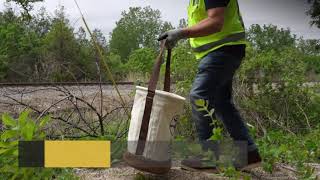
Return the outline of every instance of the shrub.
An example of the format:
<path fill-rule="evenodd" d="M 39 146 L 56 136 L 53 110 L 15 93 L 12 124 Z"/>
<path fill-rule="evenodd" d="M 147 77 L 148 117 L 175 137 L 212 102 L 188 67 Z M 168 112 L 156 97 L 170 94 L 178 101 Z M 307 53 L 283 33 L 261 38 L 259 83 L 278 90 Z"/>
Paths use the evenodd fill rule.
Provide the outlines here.
<path fill-rule="evenodd" d="M 196 73 L 198 65 L 198 61 L 196 60 L 194 55 L 187 41 L 181 43 L 173 50 L 172 57 L 172 65 L 171 63 L 172 71 L 172 78 L 176 85 L 176 93 L 183 96 L 189 97 L 189 93 L 191 88 L 192 83 Z M 181 117 L 177 125 L 177 136 L 181 138 L 196 139 L 195 127 L 193 122 L 191 118 L 191 106 L 188 102 L 189 99 L 187 98 L 187 102 L 185 105 L 185 111 Z"/>
<path fill-rule="evenodd" d="M 256 126 L 267 128 L 277 127 L 292 133 L 298 132 L 315 127 L 319 121 L 318 117 L 314 116 L 313 113 L 318 112 L 319 114 L 319 108 L 317 108 L 320 102 L 318 96 L 314 93 L 314 89 L 308 87 L 303 84 L 306 82 L 306 65 L 304 61 L 304 55 L 294 48 L 290 48 L 278 53 L 274 51 L 270 51 L 257 54 L 259 53 L 252 52 L 247 54 L 251 54 L 242 65 L 239 75 L 240 82 L 245 82 L 245 85 L 239 86 L 237 88 L 238 93 L 237 101 L 241 108 L 243 113 L 249 121 L 254 121 Z M 248 88 L 245 93 L 239 91 L 244 88 Z"/>
<path fill-rule="evenodd" d="M 46 124 L 50 121 L 50 117 L 48 116 L 42 118 L 37 121 L 31 119 L 29 115 L 29 111 L 23 111 L 18 119 L 14 119 L 7 114 L 2 114 L 2 121 L 4 125 L 4 131 L 0 133 L 0 170 L 1 178 L 6 179 L 56 179 L 54 178 L 63 179 L 75 179 L 69 170 L 64 169 L 58 170 L 53 169 L 35 168 L 18 168 L 18 141 L 44 140 L 45 136 L 43 129 Z"/>
<path fill-rule="evenodd" d="M 176 82 L 177 88 L 178 93 L 184 95 L 184 96 L 188 96 L 193 80 L 195 77 L 197 70 L 198 65 L 198 61 L 196 60 L 191 48 L 188 43 L 189 42 L 183 42 L 176 47 L 173 52 L 172 63 L 172 76 L 175 82 Z"/>
<path fill-rule="evenodd" d="M 309 133 L 305 135 L 297 135 L 289 134 L 283 131 L 269 131 L 266 136 L 257 140 L 258 145 L 263 159 L 263 169 L 269 172 L 272 172 L 276 163 L 286 163 L 293 166 L 297 169 L 300 179 L 307 178 L 307 176 L 310 180 L 313 175 L 313 169 L 304 163 L 319 163 L 320 149 L 319 128 L 316 128 Z"/>

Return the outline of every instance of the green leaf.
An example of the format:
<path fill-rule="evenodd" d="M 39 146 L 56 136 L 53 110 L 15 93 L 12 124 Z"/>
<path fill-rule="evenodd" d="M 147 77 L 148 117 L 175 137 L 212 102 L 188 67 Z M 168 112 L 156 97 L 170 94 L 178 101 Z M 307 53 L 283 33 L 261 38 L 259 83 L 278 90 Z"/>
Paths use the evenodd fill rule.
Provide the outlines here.
<path fill-rule="evenodd" d="M 248 123 L 246 123 L 249 128 L 256 128 L 254 126 Z"/>
<path fill-rule="evenodd" d="M 211 109 L 209 113 L 210 116 L 212 117 L 215 111 L 214 109 Z"/>
<path fill-rule="evenodd" d="M 1 142 L 0 140 L 0 148 L 4 148 L 8 147 L 9 143 L 7 142 Z"/>
<path fill-rule="evenodd" d="M 12 154 L 15 156 L 18 156 L 18 149 L 14 150 Z"/>
<path fill-rule="evenodd" d="M 205 100 L 201 99 L 197 99 L 199 100 L 195 100 L 195 104 L 200 107 L 205 107 Z"/>
<path fill-rule="evenodd" d="M 250 176 L 245 174 L 243 178 L 245 180 L 251 180 L 251 177 Z"/>
<path fill-rule="evenodd" d="M 15 138 L 14 137 L 18 138 L 18 131 L 10 130 L 5 131 L 1 136 L 1 140 L 3 141 L 6 141 L 11 138 Z"/>
<path fill-rule="evenodd" d="M 5 173 L 17 173 L 18 168 L 17 170 L 17 168 L 12 166 L 13 165 L 7 165 L 9 164 L 5 165 L 4 166 L 0 168 L 0 172 Z"/>
<path fill-rule="evenodd" d="M 2 120 L 4 125 L 10 127 L 15 127 L 17 124 L 16 120 L 15 120 L 6 113 L 2 115 Z"/>
<path fill-rule="evenodd" d="M 31 111 L 23 111 L 20 115 L 18 119 L 19 125 L 21 127 L 25 125 L 30 112 Z"/>
<path fill-rule="evenodd" d="M 46 137 L 46 133 L 44 132 L 40 132 L 40 133 L 38 137 L 38 138 L 43 139 Z"/>
<path fill-rule="evenodd" d="M 39 127 L 41 128 L 45 126 L 51 119 L 50 115 L 46 115 L 48 116 L 43 117 L 40 121 Z"/>
<path fill-rule="evenodd" d="M 8 148 L 13 147 L 18 145 L 18 141 L 11 141 L 9 142 L 0 142 L 0 148 Z"/>
<path fill-rule="evenodd" d="M 206 111 L 206 108 L 199 108 L 196 110 L 200 112 L 201 111 Z"/>
<path fill-rule="evenodd" d="M 9 149 L 1 148 L 0 151 L 0 155 L 4 154 L 5 153 L 11 149 Z"/>
<path fill-rule="evenodd" d="M 33 121 L 29 121 L 23 128 L 22 126 L 21 133 L 23 138 L 28 141 L 33 139 L 34 132 L 35 128 L 35 123 Z"/>
<path fill-rule="evenodd" d="M 206 109 L 210 108 L 209 107 L 209 101 L 207 100 L 206 99 L 205 104 Z"/>
<path fill-rule="evenodd" d="M 221 128 L 214 128 L 212 132 L 213 132 L 213 134 L 210 138 L 210 140 L 215 141 L 223 139 L 222 138 L 222 133 L 223 129 Z"/>

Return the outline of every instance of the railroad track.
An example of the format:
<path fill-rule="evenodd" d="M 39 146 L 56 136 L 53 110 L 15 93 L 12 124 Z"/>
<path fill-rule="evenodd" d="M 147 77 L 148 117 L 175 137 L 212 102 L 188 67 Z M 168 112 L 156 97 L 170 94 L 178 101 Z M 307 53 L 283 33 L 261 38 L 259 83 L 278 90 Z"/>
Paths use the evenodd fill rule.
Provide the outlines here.
<path fill-rule="evenodd" d="M 0 83 L 0 88 L 3 87 L 24 87 L 29 86 L 36 87 L 53 86 L 95 86 L 100 85 L 100 84 L 109 86 L 114 85 L 110 82 L 105 82 L 101 83 L 97 82 L 41 82 L 39 83 Z M 117 82 L 117 85 L 133 85 L 136 83 L 132 82 Z"/>

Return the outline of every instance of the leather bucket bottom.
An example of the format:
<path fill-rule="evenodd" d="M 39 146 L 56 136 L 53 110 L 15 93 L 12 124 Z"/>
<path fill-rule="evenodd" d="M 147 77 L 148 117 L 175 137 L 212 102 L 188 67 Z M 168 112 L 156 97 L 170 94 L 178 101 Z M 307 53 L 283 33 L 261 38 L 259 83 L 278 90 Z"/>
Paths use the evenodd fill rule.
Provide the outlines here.
<path fill-rule="evenodd" d="M 143 171 L 155 174 L 164 174 L 168 173 L 171 168 L 171 162 L 170 160 L 166 161 L 156 161 L 149 159 L 146 158 L 140 155 L 135 155 L 129 152 L 125 152 L 123 156 L 124 159 L 128 165 L 137 169 Z"/>

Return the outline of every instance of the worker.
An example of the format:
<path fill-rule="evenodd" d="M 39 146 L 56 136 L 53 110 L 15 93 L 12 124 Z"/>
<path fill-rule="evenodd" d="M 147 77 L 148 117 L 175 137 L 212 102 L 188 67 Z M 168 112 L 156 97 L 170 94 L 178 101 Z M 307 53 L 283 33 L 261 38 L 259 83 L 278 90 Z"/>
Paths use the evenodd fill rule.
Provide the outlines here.
<path fill-rule="evenodd" d="M 192 48 L 195 53 L 196 58 L 200 60 L 197 73 L 190 93 L 190 99 L 192 107 L 192 117 L 195 124 L 200 142 L 204 150 L 209 147 L 207 141 L 212 135 L 213 126 L 211 124 L 212 120 L 203 111 L 199 111 L 195 101 L 201 99 L 205 100 L 209 102 L 209 107 L 214 109 L 216 118 L 223 122 L 224 125 L 231 137 L 236 142 L 245 142 L 247 146 L 246 149 L 247 161 L 243 167 L 237 167 L 243 169 L 249 169 L 260 165 L 261 159 L 258 149 L 253 140 L 250 136 L 247 128 L 239 112 L 236 108 L 232 100 L 232 84 L 234 75 L 245 55 L 246 44 L 245 35 L 245 29 L 237 0 L 190 0 L 188 11 L 188 27 L 184 28 L 167 31 L 159 37 L 158 41 L 166 39 L 166 47 L 171 50 L 177 43 L 180 39 L 190 39 L 190 43 Z M 214 165 L 207 165 L 204 160 L 198 157 L 186 159 L 181 162 L 183 166 L 195 169 L 217 168 Z"/>

